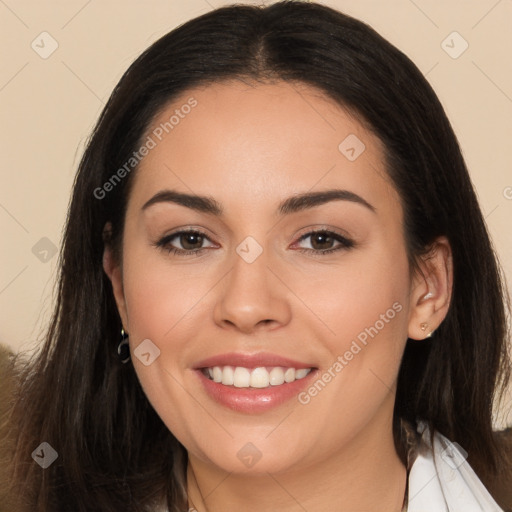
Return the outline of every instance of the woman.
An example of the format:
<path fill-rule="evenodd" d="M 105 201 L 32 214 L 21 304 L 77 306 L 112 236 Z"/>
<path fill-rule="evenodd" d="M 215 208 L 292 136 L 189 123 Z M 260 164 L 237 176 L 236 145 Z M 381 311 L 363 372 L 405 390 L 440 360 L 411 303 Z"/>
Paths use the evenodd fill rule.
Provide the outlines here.
<path fill-rule="evenodd" d="M 235 6 L 222 8 L 188 22 L 157 41 L 136 60 L 121 79 L 102 114 L 83 157 L 74 187 L 61 258 L 62 269 L 56 311 L 41 355 L 20 372 L 19 396 L 10 421 L 17 433 L 12 493 L 25 511 L 132 511 L 318 510 L 441 511 L 502 510 L 485 488 L 508 463 L 492 431 L 492 405 L 509 379 L 504 296 L 498 266 L 456 137 L 434 92 L 411 61 L 365 24 L 319 4 L 287 2 L 264 7 Z"/>

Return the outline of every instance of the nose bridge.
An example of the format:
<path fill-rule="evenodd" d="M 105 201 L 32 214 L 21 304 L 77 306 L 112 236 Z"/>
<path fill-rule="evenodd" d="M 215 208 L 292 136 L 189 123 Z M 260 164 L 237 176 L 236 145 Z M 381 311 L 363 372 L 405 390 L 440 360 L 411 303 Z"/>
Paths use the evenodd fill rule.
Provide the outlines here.
<path fill-rule="evenodd" d="M 237 291 L 244 295 L 244 287 L 247 292 L 247 295 L 258 296 L 262 297 L 267 295 L 269 291 L 267 288 L 268 284 L 268 266 L 270 258 L 269 249 L 260 244 L 253 236 L 247 236 L 235 249 L 236 255 L 233 259 L 233 269 L 231 278 L 233 286 L 241 286 L 242 290 Z"/>
<path fill-rule="evenodd" d="M 264 325 L 287 322 L 289 317 L 289 311 L 285 295 L 269 268 L 272 260 L 270 250 L 252 236 L 248 236 L 236 246 L 232 259 L 231 271 L 226 275 L 224 284 L 216 305 L 215 319 L 218 324 L 233 324 L 241 330 L 248 332 L 256 328 L 259 324 Z"/>

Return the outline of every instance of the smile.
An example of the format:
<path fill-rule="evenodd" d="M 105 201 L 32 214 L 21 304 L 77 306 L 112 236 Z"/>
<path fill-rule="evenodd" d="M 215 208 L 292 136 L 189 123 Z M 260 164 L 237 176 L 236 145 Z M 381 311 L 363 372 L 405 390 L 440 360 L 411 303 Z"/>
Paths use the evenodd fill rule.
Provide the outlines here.
<path fill-rule="evenodd" d="M 227 386 L 232 386 L 236 388 L 267 388 L 273 386 L 279 386 L 284 384 L 293 382 L 304 378 L 311 372 L 312 368 L 303 368 L 297 369 L 290 367 L 282 367 L 278 366 L 272 367 L 258 367 L 250 369 L 245 367 L 227 365 L 225 366 L 215 366 L 201 369 L 203 375 L 215 382 Z"/>

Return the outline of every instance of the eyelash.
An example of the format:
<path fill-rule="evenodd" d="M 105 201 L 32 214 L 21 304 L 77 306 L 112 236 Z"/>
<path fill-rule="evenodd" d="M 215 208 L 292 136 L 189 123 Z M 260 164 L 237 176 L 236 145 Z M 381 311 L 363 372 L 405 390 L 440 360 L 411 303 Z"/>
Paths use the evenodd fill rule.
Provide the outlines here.
<path fill-rule="evenodd" d="M 325 234 L 339 242 L 340 245 L 332 249 L 320 250 L 301 248 L 296 250 L 302 253 L 313 253 L 314 256 L 322 256 L 336 252 L 345 249 L 349 249 L 354 247 L 355 243 L 351 240 L 335 232 L 324 229 L 316 229 L 308 232 L 300 237 L 297 242 L 299 242 L 317 233 Z M 173 254 L 179 256 L 186 256 L 193 255 L 198 256 L 204 252 L 208 248 L 202 248 L 189 250 L 181 249 L 169 246 L 171 240 L 185 234 L 193 234 L 198 235 L 209 240 L 206 234 L 200 231 L 191 229 L 191 230 L 178 231 L 164 237 L 154 244 L 156 246 L 164 250 L 169 254 Z"/>

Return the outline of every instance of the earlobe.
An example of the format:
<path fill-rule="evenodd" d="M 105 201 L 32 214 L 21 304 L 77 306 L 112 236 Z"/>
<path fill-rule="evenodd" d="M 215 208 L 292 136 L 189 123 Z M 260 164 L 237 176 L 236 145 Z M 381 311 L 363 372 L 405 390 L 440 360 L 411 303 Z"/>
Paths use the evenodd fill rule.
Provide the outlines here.
<path fill-rule="evenodd" d="M 408 337 L 417 340 L 422 340 L 431 337 L 433 333 L 440 325 L 448 312 L 451 298 L 453 277 L 452 258 L 451 247 L 446 237 L 440 237 L 434 242 L 428 254 L 420 259 L 418 263 L 420 268 L 415 277 L 411 297 Z"/>
<path fill-rule="evenodd" d="M 122 271 L 120 264 L 115 257 L 112 247 L 107 241 L 104 246 L 103 259 L 103 268 L 111 282 L 114 296 L 124 329 L 129 332 L 128 320 L 124 293 Z M 106 224 L 105 230 L 109 229 L 109 223 Z"/>

